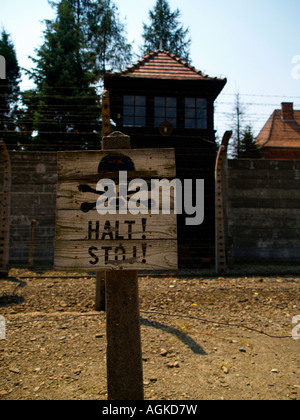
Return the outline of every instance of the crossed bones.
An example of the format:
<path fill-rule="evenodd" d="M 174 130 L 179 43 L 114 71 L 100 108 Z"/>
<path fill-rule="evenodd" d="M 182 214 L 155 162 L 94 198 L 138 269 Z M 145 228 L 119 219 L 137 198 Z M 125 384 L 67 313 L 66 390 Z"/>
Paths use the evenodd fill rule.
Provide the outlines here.
<path fill-rule="evenodd" d="M 77 189 L 81 192 L 88 192 L 99 195 L 100 196 L 106 193 L 108 189 L 108 187 L 104 187 L 104 192 L 98 191 L 87 185 L 79 185 Z M 85 213 L 87 213 L 92 210 L 96 207 L 97 202 L 87 203 L 89 202 L 85 202 L 81 204 L 81 210 Z M 147 200 L 134 200 L 134 202 L 140 205 L 144 205 L 149 207 L 150 209 L 152 205 L 153 207 L 153 202 L 152 198 Z M 125 202 L 124 201 L 123 197 L 120 198 L 112 199 L 110 203 L 112 205 L 116 204 L 116 209 L 119 209 L 120 204 Z M 140 187 L 138 187 L 133 191 L 128 191 L 127 194 L 127 201 L 129 201 L 130 200 L 132 195 L 140 191 Z"/>

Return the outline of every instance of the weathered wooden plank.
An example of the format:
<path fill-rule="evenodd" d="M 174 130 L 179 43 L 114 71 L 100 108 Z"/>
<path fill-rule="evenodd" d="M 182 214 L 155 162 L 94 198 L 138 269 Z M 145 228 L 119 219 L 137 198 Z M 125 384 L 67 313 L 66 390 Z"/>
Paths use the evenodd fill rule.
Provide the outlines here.
<path fill-rule="evenodd" d="M 70 241 L 61 240 L 56 241 L 55 254 L 55 269 L 60 270 L 66 270 L 70 269 L 75 270 L 93 271 L 98 270 L 118 270 L 122 269 L 127 270 L 133 269 L 138 270 L 172 270 L 178 268 L 177 255 L 177 242 L 176 240 L 130 241 L 117 241 L 113 240 L 97 241 Z"/>
<path fill-rule="evenodd" d="M 176 176 L 175 159 L 175 153 L 173 149 L 147 149 L 129 150 L 118 150 L 93 152 L 58 152 L 58 168 L 59 180 L 88 180 L 97 182 L 102 177 L 98 175 L 106 178 L 113 179 L 119 176 L 118 172 L 124 170 L 128 171 L 128 178 L 154 178 L 159 176 L 160 178 Z"/>
<path fill-rule="evenodd" d="M 156 150 L 137 150 L 123 149 L 98 152 L 66 152 L 58 153 L 57 216 L 56 225 L 55 265 L 56 269 L 101 270 L 130 270 L 147 269 L 156 270 L 177 268 L 177 217 L 174 213 L 175 191 L 167 178 L 175 178 L 176 174 L 174 149 Z M 110 205 L 115 205 L 116 214 L 99 215 L 96 209 L 97 200 L 101 195 L 104 199 L 109 195 Z M 97 185 L 102 178 L 114 180 L 113 187 L 108 193 L 104 186 Z M 156 186 L 151 190 L 151 179 L 162 180 L 163 188 Z M 140 178 L 143 185 L 129 182 L 129 180 Z M 139 191 L 140 187 L 146 189 L 143 193 Z M 111 206 L 108 213 L 112 213 Z M 158 214 L 151 214 L 155 210 Z M 134 209 L 137 214 L 132 214 Z"/>
<path fill-rule="evenodd" d="M 101 239 L 104 233 L 106 239 L 110 237 L 121 240 L 141 240 L 146 238 L 147 240 L 168 239 L 177 239 L 177 219 L 176 215 L 133 215 L 129 214 L 125 216 L 115 215 L 99 215 L 97 211 L 93 210 L 87 214 L 80 211 L 75 211 L 63 210 L 57 212 L 56 221 L 56 240 L 77 240 Z"/>
<path fill-rule="evenodd" d="M 85 185 L 80 182 L 70 182 L 64 181 L 57 184 L 57 210 L 80 210 L 83 203 L 90 203 L 91 205 L 91 210 L 96 207 L 96 203 L 100 195 L 92 192 L 84 192 L 80 191 L 80 185 Z M 168 210 L 166 209 L 174 210 L 174 188 L 170 188 L 170 196 L 168 193 L 168 189 L 164 190 L 160 189 L 159 196 L 159 209 L 162 210 Z M 145 198 L 144 202 L 145 210 L 149 209 L 150 213 L 150 204 L 149 200 L 154 197 L 154 193 L 151 192 L 151 185 L 148 183 L 149 192 L 144 194 Z M 97 183 L 89 183 L 87 186 L 96 191 Z M 129 198 L 136 199 L 137 197 L 135 193 L 137 189 L 133 188 L 134 193 L 127 197 Z M 118 198 L 119 188 L 120 186 L 116 185 L 116 195 Z M 94 203 L 94 207 L 93 207 L 91 203 Z"/>

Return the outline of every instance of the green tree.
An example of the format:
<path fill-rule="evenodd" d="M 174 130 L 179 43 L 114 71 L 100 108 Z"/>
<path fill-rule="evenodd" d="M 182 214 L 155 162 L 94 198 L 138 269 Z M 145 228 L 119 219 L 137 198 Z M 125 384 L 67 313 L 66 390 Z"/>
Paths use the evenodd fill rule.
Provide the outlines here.
<path fill-rule="evenodd" d="M 34 135 L 31 147 L 50 150 L 81 149 L 91 149 L 98 148 L 100 143 L 101 121 L 101 108 L 100 97 L 95 86 L 99 81 L 108 67 L 112 70 L 121 68 L 131 62 L 131 46 L 126 42 L 124 25 L 119 21 L 117 8 L 111 0 L 62 0 L 58 2 L 50 2 L 57 10 L 56 18 L 52 21 L 47 20 L 44 35 L 44 43 L 37 51 L 37 58 L 33 59 L 35 67 L 31 72 L 31 76 L 37 87 L 35 91 L 28 92 L 23 95 L 23 102 L 25 109 L 21 117 L 24 130 L 31 130 Z M 34 121 L 30 128 L 30 120 Z"/>
<path fill-rule="evenodd" d="M 84 46 L 89 55 L 90 60 L 93 62 L 95 72 L 97 71 L 98 77 L 102 77 L 106 70 L 120 70 L 130 64 L 133 60 L 132 47 L 127 41 L 126 27 L 119 17 L 119 12 L 115 3 L 111 0 L 70 0 L 71 7 L 73 8 L 75 14 L 76 24 L 79 26 L 82 33 Z M 51 4 L 57 7 L 57 3 L 50 1 Z"/>
<path fill-rule="evenodd" d="M 185 29 L 179 20 L 181 13 L 179 9 L 176 9 L 173 13 L 171 10 L 167 0 L 157 0 L 156 4 L 153 10 L 149 11 L 150 25 L 143 24 L 143 34 L 144 42 L 142 49 L 143 55 L 156 50 L 162 46 L 164 50 L 169 51 L 185 61 L 190 62 L 190 50 L 191 40 L 189 36 L 189 29 Z"/>
<path fill-rule="evenodd" d="M 30 149 L 32 146 L 32 136 L 34 132 L 34 128 L 36 123 L 36 117 L 39 106 L 40 101 L 40 97 L 37 89 L 30 89 L 20 93 L 20 98 L 22 105 L 18 109 L 17 113 L 18 125 L 19 135 L 21 146 L 23 150 Z"/>
<path fill-rule="evenodd" d="M 233 122 L 234 126 L 233 133 L 233 140 L 231 148 L 233 157 L 238 158 L 240 154 L 241 147 L 242 129 L 244 121 L 243 120 L 245 113 L 245 106 L 242 102 L 240 97 L 240 93 L 236 93 L 235 97 L 235 101 L 233 111 Z"/>
<path fill-rule="evenodd" d="M 0 42 L 0 55 L 5 58 L 6 66 L 6 79 L 0 79 L 0 137 L 3 138 L 8 149 L 15 149 L 19 148 L 18 141 L 17 122 L 18 96 L 19 98 L 19 84 L 21 75 L 14 46 L 9 34 L 4 30 L 2 30 Z"/>
<path fill-rule="evenodd" d="M 86 149 L 99 147 L 99 133 L 101 129 L 100 118 L 100 110 L 99 98 L 92 84 L 98 80 L 84 45 L 84 38 L 80 26 L 76 20 L 77 16 L 71 0 L 62 0 L 57 6 L 57 18 L 53 21 L 46 21 L 46 26 L 44 43 L 37 51 L 37 58 L 33 60 L 37 67 L 30 73 L 37 86 L 37 93 L 39 97 L 38 107 L 34 101 L 35 108 L 33 129 L 39 134 L 33 139 L 33 146 L 50 150 L 56 149 L 61 150 L 82 148 Z M 27 96 L 28 115 L 31 112 Z"/>
<path fill-rule="evenodd" d="M 127 42 L 125 26 L 121 21 L 118 14 L 118 10 L 115 4 L 110 0 L 100 0 L 102 1 L 93 2 L 88 9 L 86 22 L 87 24 L 87 45 L 90 51 L 92 51 L 94 60 L 98 73 L 102 76 L 105 74 L 106 70 L 120 70 L 130 64 L 133 58 L 131 45 Z"/>
<path fill-rule="evenodd" d="M 240 144 L 240 148 L 238 158 L 246 158 L 253 159 L 260 158 L 262 157 L 262 153 L 257 146 L 255 142 L 252 126 L 248 125 L 245 130 L 243 130 Z"/>

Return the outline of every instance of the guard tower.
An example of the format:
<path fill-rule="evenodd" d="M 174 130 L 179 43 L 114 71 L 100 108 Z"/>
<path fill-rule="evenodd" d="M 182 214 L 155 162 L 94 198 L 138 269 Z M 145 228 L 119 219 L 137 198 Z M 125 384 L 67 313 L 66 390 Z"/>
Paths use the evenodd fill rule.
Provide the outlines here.
<path fill-rule="evenodd" d="M 158 50 L 147 55 L 135 64 L 118 73 L 106 73 L 104 80 L 104 88 L 110 92 L 110 102 L 111 118 L 116 125 L 116 130 L 121 131 L 130 136 L 132 148 L 174 148 L 176 153 L 177 179 L 205 179 L 205 221 L 199 226 L 185 226 L 185 216 L 178 215 L 179 268 L 200 268 L 204 265 L 213 263 L 215 252 L 215 218 L 214 173 L 216 154 L 214 122 L 214 102 L 226 84 L 226 79 L 210 77 L 204 74 L 168 51 Z"/>

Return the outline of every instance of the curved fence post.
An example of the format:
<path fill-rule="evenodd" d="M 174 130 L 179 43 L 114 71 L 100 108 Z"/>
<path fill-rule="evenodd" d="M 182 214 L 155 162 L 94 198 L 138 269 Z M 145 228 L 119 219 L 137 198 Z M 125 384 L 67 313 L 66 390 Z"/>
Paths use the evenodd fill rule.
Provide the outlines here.
<path fill-rule="evenodd" d="M 0 154 L 3 164 L 3 187 L 1 204 L 0 235 L 0 277 L 4 277 L 8 275 L 9 252 L 9 246 L 10 224 L 10 202 L 11 180 L 11 170 L 10 157 L 4 141 L 0 138 Z"/>
<path fill-rule="evenodd" d="M 227 155 L 227 150 L 229 141 L 232 135 L 232 131 L 226 131 L 223 137 L 222 143 L 219 149 L 217 156 L 215 170 L 215 189 L 216 201 L 215 206 L 216 218 L 215 216 L 216 224 L 216 238 L 215 242 L 216 254 L 216 273 L 218 274 L 225 273 L 227 268 L 226 255 L 226 239 L 225 235 L 224 212 L 224 204 L 222 184 L 222 176 L 224 161 Z"/>

